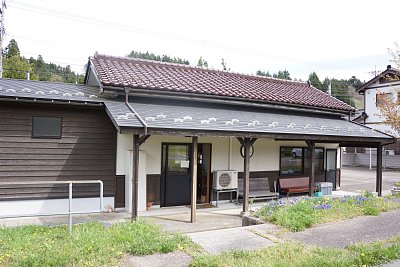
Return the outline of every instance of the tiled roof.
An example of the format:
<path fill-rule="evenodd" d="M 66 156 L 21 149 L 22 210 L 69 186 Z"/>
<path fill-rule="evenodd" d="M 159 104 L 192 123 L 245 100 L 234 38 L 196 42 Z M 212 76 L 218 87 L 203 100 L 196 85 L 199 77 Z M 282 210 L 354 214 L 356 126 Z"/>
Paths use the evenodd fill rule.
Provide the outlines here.
<path fill-rule="evenodd" d="M 125 87 L 195 94 L 235 98 L 269 102 L 300 105 L 319 108 L 325 108 L 346 111 L 354 110 L 354 108 L 339 100 L 311 86 L 307 83 L 283 80 L 208 69 L 175 64 L 136 59 L 107 56 L 97 54 L 89 60 L 94 65 L 96 73 L 103 86 Z"/>
<path fill-rule="evenodd" d="M 143 128 L 142 119 L 150 129 L 188 130 L 221 131 L 267 134 L 294 134 L 308 136 L 316 135 L 337 136 L 339 141 L 345 138 L 368 138 L 391 139 L 388 135 L 372 130 L 367 127 L 355 124 L 337 116 L 329 116 L 313 112 L 301 113 L 291 110 L 283 111 L 272 109 L 250 107 L 245 107 L 216 103 L 201 103 L 197 102 L 161 100 L 155 102 L 153 98 L 135 98 L 131 105 L 137 113 L 141 119 L 123 102 L 105 94 L 99 94 L 99 87 L 71 84 L 57 83 L 8 79 L 0 79 L 0 100 L 24 101 L 29 100 L 33 101 L 64 102 L 68 104 L 89 104 L 104 105 L 109 117 L 117 127 L 136 128 Z"/>

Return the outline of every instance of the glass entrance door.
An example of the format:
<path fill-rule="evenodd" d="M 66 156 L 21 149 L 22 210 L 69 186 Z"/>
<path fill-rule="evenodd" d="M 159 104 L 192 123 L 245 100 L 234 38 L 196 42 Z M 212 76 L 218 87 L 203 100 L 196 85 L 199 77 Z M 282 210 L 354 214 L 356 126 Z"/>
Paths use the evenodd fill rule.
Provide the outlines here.
<path fill-rule="evenodd" d="M 198 152 L 197 185 L 197 203 L 209 203 L 210 199 L 210 185 L 211 171 L 210 173 L 211 167 L 211 144 L 198 144 Z"/>
<path fill-rule="evenodd" d="M 337 150 L 335 149 L 327 149 L 326 158 L 326 180 L 327 182 L 331 182 L 333 186 L 333 190 L 336 190 L 336 185 L 337 159 Z"/>
<path fill-rule="evenodd" d="M 191 145 L 187 144 L 163 144 L 163 159 L 162 159 L 164 171 L 163 175 L 164 193 L 161 200 L 161 206 L 171 206 L 186 205 L 190 204 L 191 181 L 190 162 L 190 157 Z"/>
<path fill-rule="evenodd" d="M 191 144 L 168 144 L 164 143 L 162 146 L 162 168 L 160 190 L 160 203 L 161 207 L 184 205 L 190 205 L 191 195 L 191 170 L 190 166 L 191 156 Z M 209 203 L 210 197 L 211 165 L 211 144 L 198 144 L 197 189 L 197 203 Z"/>

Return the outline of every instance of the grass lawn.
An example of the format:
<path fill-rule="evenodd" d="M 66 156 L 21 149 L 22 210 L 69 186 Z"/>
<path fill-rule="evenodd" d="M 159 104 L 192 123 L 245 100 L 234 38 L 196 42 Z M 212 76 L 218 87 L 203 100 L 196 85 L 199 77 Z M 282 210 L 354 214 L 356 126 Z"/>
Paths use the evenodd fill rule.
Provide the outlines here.
<path fill-rule="evenodd" d="M 360 196 L 346 197 L 338 199 L 321 198 L 311 198 L 305 197 L 286 201 L 282 200 L 269 202 L 256 211 L 254 215 L 261 218 L 266 221 L 282 226 L 292 231 L 301 231 L 316 224 L 351 218 L 364 215 L 379 215 L 380 212 L 400 208 L 400 203 L 389 201 L 386 199 L 374 196 L 367 192 Z"/>
<path fill-rule="evenodd" d="M 124 254 L 143 255 L 158 253 L 166 253 L 181 249 L 179 250 L 189 249 L 193 244 L 188 237 L 180 234 L 171 234 L 163 232 L 159 226 L 147 223 L 142 220 L 138 220 L 131 223 L 122 223 L 116 224 L 106 227 L 100 223 L 88 223 L 74 226 L 72 235 L 69 234 L 68 226 L 57 226 L 53 227 L 37 226 L 32 226 L 0 229 L 0 266 L 116 266 Z"/>
<path fill-rule="evenodd" d="M 382 241 L 359 245 L 352 245 L 342 249 L 338 249 L 318 247 L 311 247 L 300 243 L 288 242 L 282 243 L 275 246 L 254 251 L 242 251 L 226 252 L 215 256 L 209 255 L 201 255 L 195 256 L 191 264 L 192 267 L 207 266 L 277 266 L 281 267 L 285 266 L 298 267 L 318 267 L 322 266 L 326 267 L 333 266 L 337 267 L 360 266 L 372 266 L 385 263 L 400 258 L 400 235 L 390 240 Z"/>

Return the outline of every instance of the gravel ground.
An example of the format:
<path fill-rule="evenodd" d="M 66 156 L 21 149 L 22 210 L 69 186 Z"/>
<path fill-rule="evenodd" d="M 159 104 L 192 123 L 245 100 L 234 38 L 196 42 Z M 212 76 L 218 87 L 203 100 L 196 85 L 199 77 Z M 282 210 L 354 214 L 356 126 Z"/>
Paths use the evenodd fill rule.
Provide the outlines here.
<path fill-rule="evenodd" d="M 146 267 L 150 266 L 153 267 L 186 267 L 190 265 L 191 257 L 185 253 L 180 251 L 176 251 L 171 253 L 163 254 L 156 254 L 145 256 L 125 256 L 121 263 L 121 267 Z"/>
<path fill-rule="evenodd" d="M 388 239 L 394 236 L 400 235 L 400 225 L 399 221 L 400 215 L 400 210 L 393 211 L 381 213 L 379 216 L 364 216 L 338 222 L 334 222 L 316 226 L 301 232 L 295 233 L 286 233 L 283 237 L 288 239 L 301 241 L 311 245 L 334 247 L 344 247 L 348 244 L 362 242 L 370 242 L 384 239 Z"/>

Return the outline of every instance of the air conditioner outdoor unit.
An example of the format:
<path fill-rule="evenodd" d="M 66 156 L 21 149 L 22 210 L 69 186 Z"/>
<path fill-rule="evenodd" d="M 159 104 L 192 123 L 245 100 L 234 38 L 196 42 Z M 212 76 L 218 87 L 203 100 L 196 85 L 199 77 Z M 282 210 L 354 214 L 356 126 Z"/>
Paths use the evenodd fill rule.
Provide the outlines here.
<path fill-rule="evenodd" d="M 221 170 L 217 171 L 214 171 L 213 182 L 213 189 L 220 190 L 229 189 L 233 189 L 238 187 L 238 183 L 237 181 L 238 177 L 238 173 L 237 171 L 225 170 Z"/>

